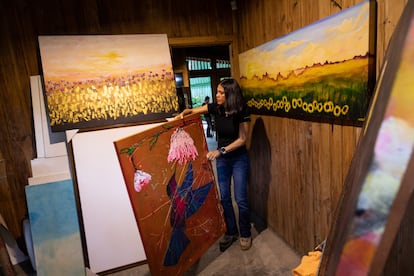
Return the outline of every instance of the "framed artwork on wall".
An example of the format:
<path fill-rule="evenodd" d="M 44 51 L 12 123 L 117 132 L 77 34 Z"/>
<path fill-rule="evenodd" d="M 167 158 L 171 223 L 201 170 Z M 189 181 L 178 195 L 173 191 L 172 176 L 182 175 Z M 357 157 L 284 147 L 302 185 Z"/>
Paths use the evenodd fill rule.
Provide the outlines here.
<path fill-rule="evenodd" d="M 46 102 L 52 131 L 63 131 L 71 129 L 105 128 L 116 125 L 132 124 L 161 121 L 178 111 L 178 99 L 176 93 L 176 88 L 168 40 L 166 34 L 140 34 L 138 35 L 94 35 L 52 36 L 39 36 L 39 44 Z"/>
<path fill-rule="evenodd" d="M 137 224 L 140 232 L 150 270 L 152 275 L 181 275 L 203 255 L 225 232 L 225 227 L 223 213 L 216 186 L 212 166 L 206 157 L 208 150 L 200 115 L 196 114 L 180 120 L 174 120 L 143 132 L 118 140 L 114 142 Z"/>
<path fill-rule="evenodd" d="M 374 34 L 375 26 L 375 2 L 367 0 L 359 4 L 286 35 L 239 54 L 240 76 L 240 83 L 247 102 L 253 114 L 288 117 L 305 120 L 324 121 L 343 124 L 362 125 L 369 102 L 375 79 L 375 60 L 374 56 L 375 48 Z"/>

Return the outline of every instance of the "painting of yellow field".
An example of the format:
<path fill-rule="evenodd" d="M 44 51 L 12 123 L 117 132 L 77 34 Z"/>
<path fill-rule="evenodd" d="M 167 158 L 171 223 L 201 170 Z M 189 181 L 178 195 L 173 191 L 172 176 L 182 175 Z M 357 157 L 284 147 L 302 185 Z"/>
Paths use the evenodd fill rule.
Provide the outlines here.
<path fill-rule="evenodd" d="M 141 34 L 134 35 L 39 36 L 39 44 L 44 85 L 46 95 L 47 107 L 52 131 L 62 131 L 70 129 L 105 128 L 116 125 L 153 122 L 165 120 L 178 110 L 178 101 L 167 36 L 163 34 Z"/>
<path fill-rule="evenodd" d="M 276 39 L 244 52 L 239 55 L 240 70 L 240 83 L 248 105 L 254 114 L 289 117 L 306 120 L 325 120 L 344 123 L 360 124 L 364 121 L 369 99 L 373 89 L 373 55 L 370 42 L 372 35 L 370 26 L 373 20 L 370 14 L 374 4 L 369 1 L 364 1 L 359 4 L 293 32 L 283 37 Z"/>

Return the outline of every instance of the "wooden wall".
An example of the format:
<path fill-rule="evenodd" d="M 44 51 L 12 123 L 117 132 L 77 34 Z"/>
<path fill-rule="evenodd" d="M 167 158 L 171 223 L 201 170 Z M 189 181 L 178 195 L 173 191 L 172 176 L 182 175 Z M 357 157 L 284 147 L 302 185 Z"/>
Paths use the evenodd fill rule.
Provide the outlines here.
<path fill-rule="evenodd" d="M 17 0 L 0 2 L 0 150 L 0 212 L 6 220 L 11 231 L 17 237 L 21 237 L 21 221 L 26 214 L 24 187 L 31 175 L 30 160 L 35 157 L 29 81 L 29 76 L 40 74 L 37 44 L 37 35 L 86 34 L 167 33 L 171 44 L 176 46 L 232 43 L 233 70 L 238 67 L 237 54 L 303 27 L 313 22 L 361 2 L 357 0 L 237 0 L 237 10 L 231 11 L 230 1 L 216 0 L 173 1 L 129 0 L 41 0 L 37 1 Z M 326 238 L 341 191 L 342 186 L 359 137 L 360 128 L 355 127 L 316 123 L 276 117 L 254 116 L 249 143 L 252 160 L 252 189 L 255 193 L 251 200 L 254 210 L 266 219 L 270 227 L 283 238 L 300 254 L 304 254 Z M 407 0 L 377 0 L 377 71 L 379 71 L 389 39 Z M 402 242 L 412 228 L 413 222 L 408 220 L 399 236 L 395 251 L 402 247 Z"/>

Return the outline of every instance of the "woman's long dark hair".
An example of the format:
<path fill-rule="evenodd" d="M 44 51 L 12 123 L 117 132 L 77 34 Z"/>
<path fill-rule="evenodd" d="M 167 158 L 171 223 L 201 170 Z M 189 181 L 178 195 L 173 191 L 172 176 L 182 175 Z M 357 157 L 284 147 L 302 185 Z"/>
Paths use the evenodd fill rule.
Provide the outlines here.
<path fill-rule="evenodd" d="M 239 85 L 237 81 L 233 79 L 225 79 L 219 83 L 223 88 L 224 89 L 226 101 L 225 100 L 224 108 L 225 112 L 229 115 L 237 114 L 237 113 L 241 112 L 245 104 L 245 101 Z"/>

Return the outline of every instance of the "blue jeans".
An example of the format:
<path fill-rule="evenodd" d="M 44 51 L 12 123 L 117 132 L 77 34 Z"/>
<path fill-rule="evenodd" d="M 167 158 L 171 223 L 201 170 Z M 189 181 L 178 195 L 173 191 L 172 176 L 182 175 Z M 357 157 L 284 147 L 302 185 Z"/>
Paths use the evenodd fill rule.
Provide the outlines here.
<path fill-rule="evenodd" d="M 243 237 L 250 237 L 251 235 L 250 215 L 247 194 L 247 182 L 249 170 L 249 160 L 248 153 L 246 152 L 233 157 L 220 157 L 216 159 L 217 172 L 222 206 L 223 205 L 225 221 L 227 228 L 226 235 L 237 235 L 239 231 L 238 230 L 232 202 L 231 191 L 231 179 L 233 176 L 234 192 L 234 197 L 238 207 L 240 236 Z"/>

